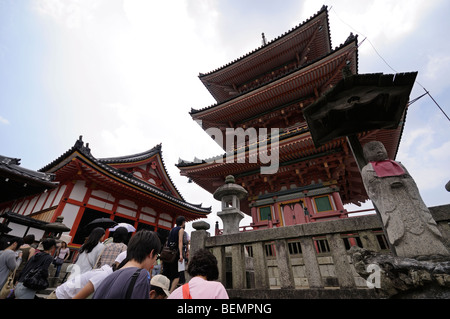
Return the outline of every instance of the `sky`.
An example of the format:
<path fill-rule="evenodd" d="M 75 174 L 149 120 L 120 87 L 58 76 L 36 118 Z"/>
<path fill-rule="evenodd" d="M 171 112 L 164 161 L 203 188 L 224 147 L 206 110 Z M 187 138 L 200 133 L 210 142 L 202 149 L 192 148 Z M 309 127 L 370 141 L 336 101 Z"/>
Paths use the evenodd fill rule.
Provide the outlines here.
<path fill-rule="evenodd" d="M 415 99 L 428 90 L 446 114 L 450 116 L 450 34 L 450 2 L 446 0 L 324 0 L 320 2 L 316 0 L 171 0 L 159 1 L 137 0 L 0 0 L 0 155 L 20 158 L 22 167 L 38 170 L 71 148 L 80 135 L 90 146 L 93 156 L 99 158 L 134 154 L 148 150 L 161 143 L 164 161 L 170 177 L 187 202 L 212 206 L 213 213 L 207 220 L 213 229 L 216 221 L 222 222 L 214 213 L 220 210 L 220 203 L 195 183 L 188 183 L 175 165 L 179 159 L 189 160 L 210 158 L 224 152 L 188 115 L 191 108 L 200 109 L 216 103 L 198 78 L 199 73 L 206 73 L 229 63 L 261 46 L 261 32 L 270 41 L 297 26 L 320 10 L 323 4 L 328 5 L 332 48 L 341 45 L 351 32 L 359 35 L 359 73 L 395 73 L 419 71 L 410 99 Z M 426 204 L 436 206 L 450 203 L 450 193 L 443 188 L 450 179 L 450 122 L 428 95 L 410 106 L 396 160 L 403 163 L 415 180 Z M 240 225 L 249 224 L 250 218 L 246 217 Z M 361 208 L 371 207 L 370 201 Z"/>

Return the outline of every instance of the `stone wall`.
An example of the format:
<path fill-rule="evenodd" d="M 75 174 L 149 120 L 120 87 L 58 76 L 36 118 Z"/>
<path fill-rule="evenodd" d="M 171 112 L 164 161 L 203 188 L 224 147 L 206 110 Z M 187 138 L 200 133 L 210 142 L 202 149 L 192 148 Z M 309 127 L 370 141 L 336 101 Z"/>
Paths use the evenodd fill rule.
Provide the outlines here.
<path fill-rule="evenodd" d="M 194 223 L 194 228 L 203 223 L 201 228 L 191 234 L 191 254 L 201 248 L 211 249 L 219 262 L 219 279 L 227 288 L 231 298 L 308 298 L 313 296 L 327 298 L 378 298 L 383 296 L 373 289 L 369 289 L 366 280 L 355 271 L 349 250 L 355 243 L 363 248 L 378 252 L 389 253 L 383 234 L 378 215 L 367 215 L 344 219 L 246 232 L 210 237 L 204 222 Z M 446 240 L 447 247 L 450 247 L 450 205 L 429 208 Z"/>

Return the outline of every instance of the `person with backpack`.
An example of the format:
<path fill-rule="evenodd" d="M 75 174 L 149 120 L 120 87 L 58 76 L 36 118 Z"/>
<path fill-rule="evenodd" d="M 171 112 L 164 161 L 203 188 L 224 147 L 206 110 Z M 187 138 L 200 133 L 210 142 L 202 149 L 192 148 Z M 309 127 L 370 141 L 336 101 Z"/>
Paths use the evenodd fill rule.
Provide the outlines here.
<path fill-rule="evenodd" d="M 7 247 L 5 249 L 0 251 L 0 289 L 4 286 L 8 278 L 9 274 L 13 271 L 18 268 L 22 261 L 22 254 L 19 249 L 23 242 L 21 238 L 16 237 L 11 239 L 6 243 Z M 19 254 L 16 253 L 19 251 Z"/>
<path fill-rule="evenodd" d="M 163 269 L 162 274 L 169 278 L 171 283 L 171 287 L 170 292 L 176 289 L 179 281 L 180 273 L 178 269 L 178 263 L 184 262 L 183 251 L 184 232 L 185 222 L 185 216 L 179 216 L 176 220 L 176 225 L 170 232 L 167 240 L 167 244 L 172 250 L 176 251 L 176 258 L 171 262 L 163 262 Z"/>
<path fill-rule="evenodd" d="M 93 295 L 93 299 L 149 299 L 150 293 L 150 271 L 156 261 L 161 248 L 161 243 L 155 232 L 146 230 L 139 230 L 130 240 L 127 249 L 127 256 L 128 262 L 120 269 L 114 272 L 103 280 Z"/>
<path fill-rule="evenodd" d="M 15 288 L 15 299 L 34 299 L 37 291 L 42 290 L 48 287 L 48 278 L 49 274 L 48 269 L 53 260 L 52 256 L 56 246 L 56 241 L 52 238 L 47 238 L 42 241 L 43 250 L 34 255 L 26 264 L 20 276 L 17 284 Z"/>

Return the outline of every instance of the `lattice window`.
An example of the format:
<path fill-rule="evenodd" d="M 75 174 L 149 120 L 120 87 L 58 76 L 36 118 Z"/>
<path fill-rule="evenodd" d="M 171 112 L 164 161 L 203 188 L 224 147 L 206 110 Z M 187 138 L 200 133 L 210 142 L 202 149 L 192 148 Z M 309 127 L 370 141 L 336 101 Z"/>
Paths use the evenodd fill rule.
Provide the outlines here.
<path fill-rule="evenodd" d="M 301 247 L 300 242 L 294 241 L 292 242 L 288 242 L 288 247 L 290 256 L 291 255 L 298 255 L 302 254 L 302 250 Z"/>
<path fill-rule="evenodd" d="M 315 246 L 317 253 L 322 254 L 326 253 L 330 253 L 331 251 L 328 241 L 326 238 L 316 238 L 318 239 L 314 239 Z"/>

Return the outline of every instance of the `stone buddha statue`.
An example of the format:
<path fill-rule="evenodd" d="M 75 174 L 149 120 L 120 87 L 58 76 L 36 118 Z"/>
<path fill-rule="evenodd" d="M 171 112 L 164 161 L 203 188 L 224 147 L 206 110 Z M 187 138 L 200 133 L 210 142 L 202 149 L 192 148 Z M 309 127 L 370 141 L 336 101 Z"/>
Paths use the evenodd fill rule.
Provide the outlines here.
<path fill-rule="evenodd" d="M 398 256 L 407 257 L 413 257 L 425 255 L 449 255 L 449 251 L 443 243 L 441 234 L 437 227 L 436 223 L 422 199 L 415 181 L 401 163 L 389 159 L 387 152 L 383 144 L 377 141 L 373 141 L 364 145 L 363 152 L 368 164 L 364 166 L 361 173 L 365 188 L 369 197 L 377 208 L 379 212 L 390 242 L 394 246 Z"/>

